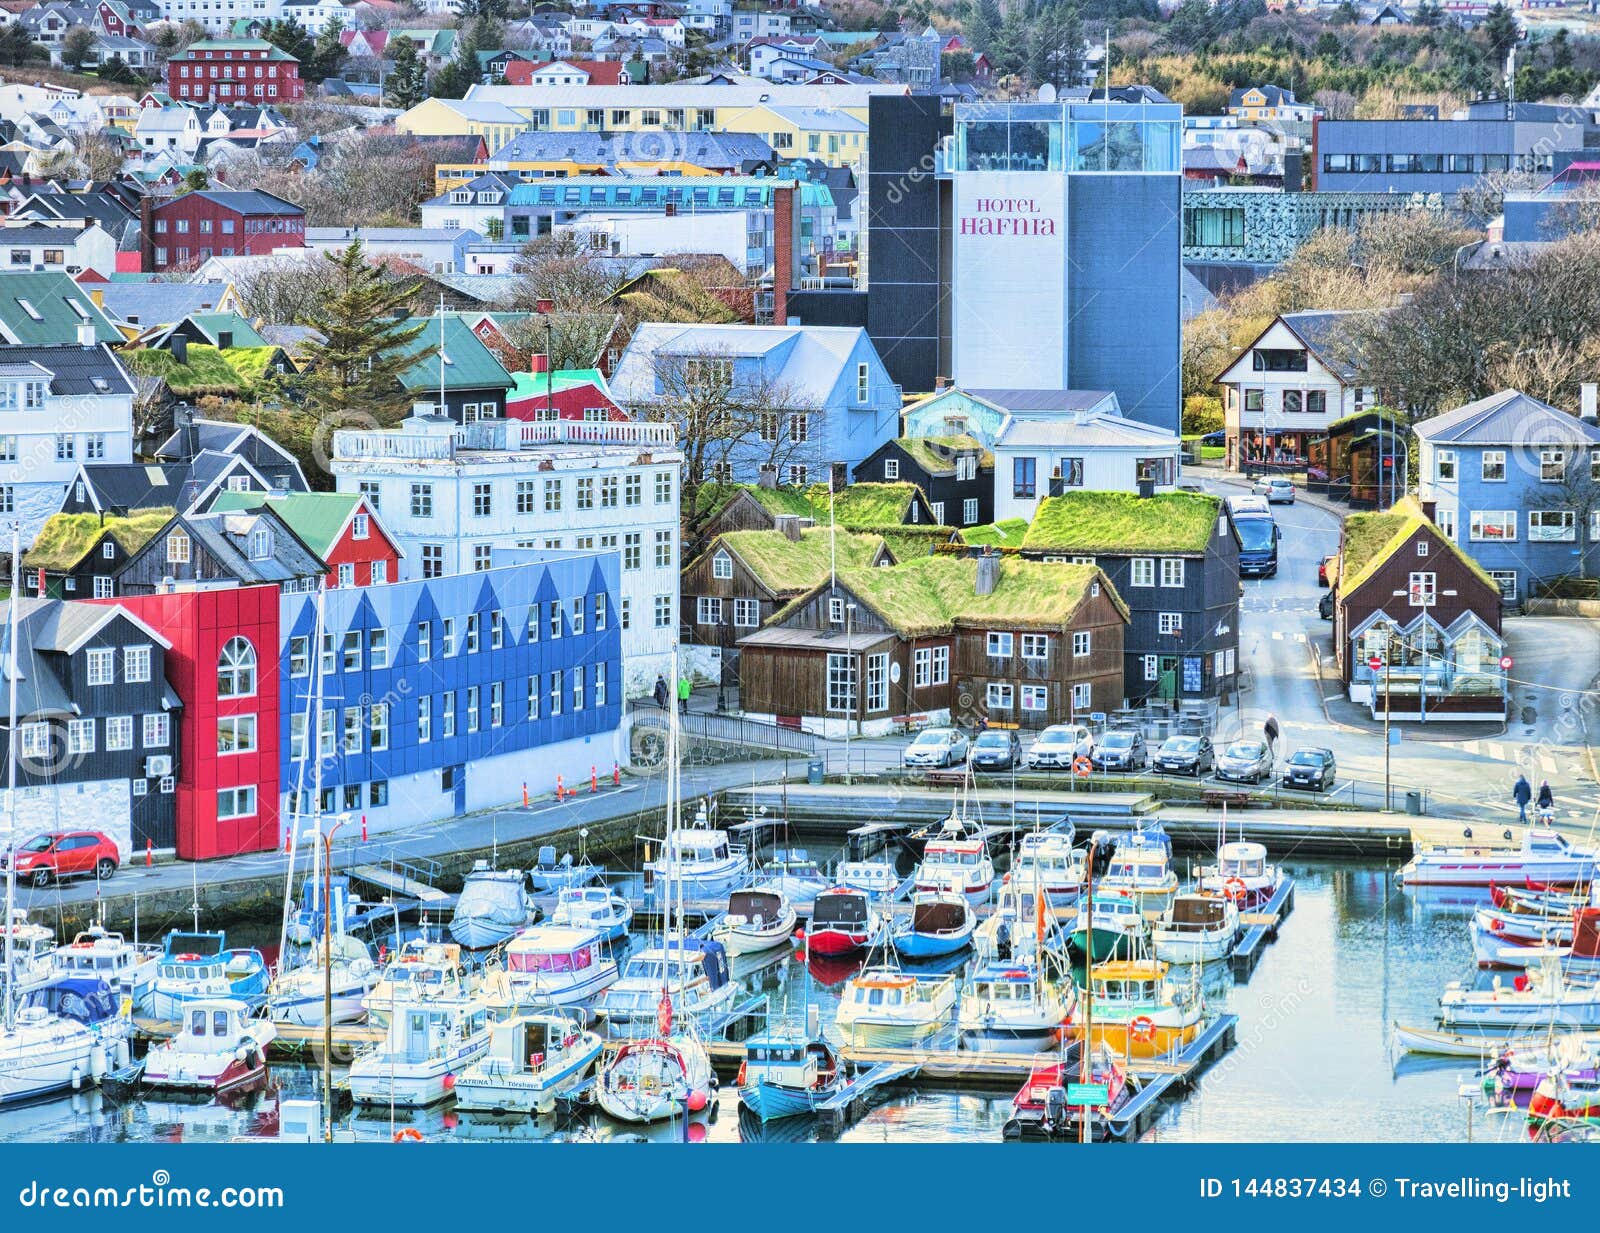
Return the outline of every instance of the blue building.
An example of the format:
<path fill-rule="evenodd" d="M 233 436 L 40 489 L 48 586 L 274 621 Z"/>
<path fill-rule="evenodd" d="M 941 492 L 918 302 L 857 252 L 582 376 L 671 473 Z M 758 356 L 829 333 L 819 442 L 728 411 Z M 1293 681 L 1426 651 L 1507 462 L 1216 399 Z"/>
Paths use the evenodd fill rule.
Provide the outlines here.
<path fill-rule="evenodd" d="M 491 570 L 375 587 L 283 596 L 281 619 L 281 782 L 288 810 L 310 813 L 320 780 L 309 732 L 318 728 L 322 811 L 364 814 L 375 829 L 443 819 L 521 799 L 524 783 L 532 793 L 550 792 L 559 773 L 570 786 L 588 779 L 592 767 L 605 776 L 623 756 L 619 733 L 623 700 L 618 556 L 610 552 L 510 553 Z M 323 606 L 320 669 L 315 652 L 319 601 Z"/>
<path fill-rule="evenodd" d="M 609 382 L 614 399 L 635 414 L 655 418 L 659 409 L 699 398 L 703 405 L 747 403 L 756 408 L 749 423 L 740 423 L 712 443 L 703 462 L 711 479 L 755 484 L 767 470 L 781 483 L 800 486 L 826 480 L 833 466 L 851 469 L 886 441 L 900 436 L 901 388 L 893 382 L 866 331 L 858 327 L 643 324 L 636 329 Z"/>
<path fill-rule="evenodd" d="M 1442 533 L 1464 547 L 1499 586 L 1506 603 L 1522 602 L 1535 582 L 1581 573 L 1593 578 L 1600 563 L 1600 427 L 1593 418 L 1579 418 L 1514 390 L 1506 390 L 1417 424 L 1421 501 Z"/>

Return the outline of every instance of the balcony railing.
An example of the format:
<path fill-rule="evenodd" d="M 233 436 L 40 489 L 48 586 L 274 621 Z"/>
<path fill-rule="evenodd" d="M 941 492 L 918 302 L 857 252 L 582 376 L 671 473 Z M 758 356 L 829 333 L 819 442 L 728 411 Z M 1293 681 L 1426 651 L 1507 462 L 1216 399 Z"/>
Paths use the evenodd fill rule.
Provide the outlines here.
<path fill-rule="evenodd" d="M 572 421 L 524 422 L 500 419 L 459 426 L 452 432 L 419 433 L 402 430 L 339 430 L 334 435 L 334 458 L 339 459 L 369 458 L 408 461 L 452 461 L 460 450 L 504 451 L 509 450 L 532 450 L 551 445 L 617 445 L 638 448 L 675 448 L 677 427 L 673 423 L 617 421 Z"/>
<path fill-rule="evenodd" d="M 335 459 L 377 458 L 413 461 L 449 461 L 454 455 L 454 440 L 449 436 L 411 434 L 391 431 L 339 430 L 334 433 L 334 455 Z"/>
<path fill-rule="evenodd" d="M 676 444 L 676 424 L 661 422 L 555 420 L 522 423 L 521 447 L 525 449 L 545 444 L 612 444 L 673 448 Z"/>

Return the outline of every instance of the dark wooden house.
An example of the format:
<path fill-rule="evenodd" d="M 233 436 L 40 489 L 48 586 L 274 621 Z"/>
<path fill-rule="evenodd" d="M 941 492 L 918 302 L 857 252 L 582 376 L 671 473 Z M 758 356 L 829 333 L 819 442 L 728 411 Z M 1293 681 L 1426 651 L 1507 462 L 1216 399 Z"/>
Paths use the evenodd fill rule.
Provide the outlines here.
<path fill-rule="evenodd" d="M 1093 566 L 1062 567 L 989 553 L 981 557 L 929 556 L 889 568 L 841 570 L 836 583 L 827 579 L 777 613 L 769 626 L 739 641 L 741 704 L 745 712 L 830 735 L 887 733 L 904 726 L 946 721 L 1037 728 L 1120 705 L 1126 608 L 1102 572 Z"/>
<path fill-rule="evenodd" d="M 956 527 L 986 525 L 994 519 L 994 457 L 976 438 L 963 435 L 946 437 L 904 437 L 887 441 L 856 466 L 854 476 L 857 483 L 884 483 L 911 482 L 927 497 L 931 523 Z"/>
<path fill-rule="evenodd" d="M 1486 572 L 1426 517 L 1415 499 L 1407 497 L 1388 510 L 1347 515 L 1335 572 L 1334 645 L 1348 698 L 1368 706 L 1372 715 L 1410 721 L 1483 719 L 1502 722 L 1506 713 L 1506 672 L 1499 666 L 1503 652 L 1501 590 Z"/>

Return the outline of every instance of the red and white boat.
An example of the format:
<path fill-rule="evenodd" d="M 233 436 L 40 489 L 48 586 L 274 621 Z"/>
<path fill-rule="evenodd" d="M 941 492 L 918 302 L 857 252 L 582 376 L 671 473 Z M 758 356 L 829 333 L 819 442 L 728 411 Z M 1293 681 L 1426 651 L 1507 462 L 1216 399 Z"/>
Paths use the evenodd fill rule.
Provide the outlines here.
<path fill-rule="evenodd" d="M 267 1047 L 276 1035 L 271 1020 L 251 1018 L 248 1005 L 236 999 L 194 999 L 183 1007 L 179 1030 L 176 1036 L 152 1047 L 145 1060 L 144 1081 L 147 1086 L 183 1090 L 221 1092 L 246 1084 L 265 1074 Z"/>
<path fill-rule="evenodd" d="M 814 955 L 834 956 L 851 954 L 868 948 L 881 931 L 882 918 L 869 895 L 847 887 L 840 887 L 822 892 L 814 898 L 810 921 L 805 936 L 807 950 Z"/>
<path fill-rule="evenodd" d="M 1109 1049 L 1096 1050 L 1087 1076 L 1074 1048 L 1064 1060 L 1037 1061 L 1013 1100 L 1012 1114 L 1003 1127 L 1004 1139 L 1058 1139 L 1070 1141 L 1081 1139 L 1083 1118 L 1089 1118 L 1089 1140 L 1102 1141 L 1112 1136 L 1111 1120 L 1131 1097 L 1124 1068 Z M 1104 1105 L 1080 1106 L 1067 1104 L 1067 1086 L 1082 1083 L 1106 1086 L 1107 1101 Z"/>

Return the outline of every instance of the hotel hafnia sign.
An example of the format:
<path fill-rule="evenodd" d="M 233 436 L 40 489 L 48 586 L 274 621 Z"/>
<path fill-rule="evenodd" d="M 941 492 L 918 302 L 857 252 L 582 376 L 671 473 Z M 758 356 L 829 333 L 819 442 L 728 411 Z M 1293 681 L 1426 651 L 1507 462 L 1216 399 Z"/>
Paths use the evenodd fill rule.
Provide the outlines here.
<path fill-rule="evenodd" d="M 1035 198 L 979 197 L 973 204 L 971 213 L 959 218 L 959 233 L 963 235 L 984 236 L 1020 236 L 1027 237 L 1056 235 L 1056 220 L 1048 215 Z"/>

